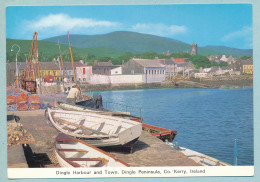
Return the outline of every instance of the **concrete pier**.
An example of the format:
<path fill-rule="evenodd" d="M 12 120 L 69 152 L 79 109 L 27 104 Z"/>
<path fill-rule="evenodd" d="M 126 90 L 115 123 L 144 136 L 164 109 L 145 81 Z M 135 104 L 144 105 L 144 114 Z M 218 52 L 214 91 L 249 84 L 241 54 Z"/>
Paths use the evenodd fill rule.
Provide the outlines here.
<path fill-rule="evenodd" d="M 201 165 L 190 159 L 181 152 L 172 148 L 160 140 L 154 137 L 149 135 L 147 132 L 143 131 L 138 141 L 135 145 L 132 153 L 124 152 L 119 149 L 106 149 L 106 153 L 107 152 L 115 156 L 125 162 L 134 167 L 157 166 L 199 166 Z M 60 167 L 56 159 L 53 151 L 54 149 L 54 143 L 55 139 L 59 132 L 54 128 L 48 125 L 45 118 L 43 109 L 38 111 L 16 111 L 8 112 L 7 115 L 14 115 L 20 118 L 18 122 L 22 123 L 24 128 L 30 133 L 31 133 L 35 140 L 35 143 L 26 146 L 25 151 L 27 161 L 31 161 L 29 162 L 28 167 Z M 17 154 L 14 152 L 8 152 L 8 158 L 14 159 Z M 15 164 L 10 164 L 8 160 L 8 167 L 15 167 Z M 23 152 L 19 150 L 19 155 Z M 28 166 L 20 166 L 22 167 L 26 167 Z M 33 158 L 33 160 L 29 159 Z"/>

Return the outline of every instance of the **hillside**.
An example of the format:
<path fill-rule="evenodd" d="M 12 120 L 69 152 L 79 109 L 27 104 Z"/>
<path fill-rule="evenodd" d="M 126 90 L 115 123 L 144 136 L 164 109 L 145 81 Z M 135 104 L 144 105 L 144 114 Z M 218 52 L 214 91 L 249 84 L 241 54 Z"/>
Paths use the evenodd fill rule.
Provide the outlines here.
<path fill-rule="evenodd" d="M 252 56 L 253 54 L 253 50 L 251 49 L 241 49 L 233 48 L 222 46 L 206 46 L 202 48 L 205 48 L 203 49 L 213 50 L 218 52 L 222 54 L 229 54 L 239 56 Z"/>
<path fill-rule="evenodd" d="M 96 57 L 103 57 L 107 56 L 112 57 L 117 57 L 123 55 L 124 53 L 123 51 L 117 50 L 111 48 L 105 47 L 87 48 L 83 48 L 73 47 L 72 45 L 73 56 L 75 57 L 79 56 L 82 57 L 86 57 L 90 55 L 94 55 Z M 15 44 L 19 45 L 21 49 L 19 53 L 18 58 L 20 60 L 25 60 L 25 58 L 24 54 L 28 55 L 31 48 L 31 40 L 22 40 L 10 39 L 6 39 L 6 44 L 7 56 L 10 60 L 14 60 L 15 58 L 17 47 L 14 47 L 15 51 L 13 52 L 10 51 L 13 44 Z M 39 54 L 40 58 L 41 56 L 41 61 L 46 61 L 51 57 L 56 57 L 59 55 L 59 51 L 58 47 L 57 42 L 39 41 L 39 39 L 37 43 Z M 65 60 L 70 60 L 69 49 L 68 45 L 60 44 L 61 48 L 62 55 L 63 55 Z"/>
<path fill-rule="evenodd" d="M 70 35 L 71 42 L 72 46 L 80 48 L 86 48 L 105 47 L 128 52 L 137 53 L 150 52 L 152 51 L 161 54 L 168 51 L 173 52 L 186 52 L 186 51 L 190 52 L 190 45 L 186 43 L 176 40 L 153 35 L 138 33 L 134 32 L 118 31 L 119 32 L 114 32 L 106 34 L 100 35 Z M 217 55 L 223 53 L 235 56 L 252 56 L 252 50 L 235 49 L 233 48 L 218 46 L 209 46 L 205 47 L 198 47 L 198 53 L 204 55 Z M 46 39 L 44 41 L 55 42 L 59 41 L 64 44 L 68 44 L 67 34 L 62 36 L 59 36 Z"/>

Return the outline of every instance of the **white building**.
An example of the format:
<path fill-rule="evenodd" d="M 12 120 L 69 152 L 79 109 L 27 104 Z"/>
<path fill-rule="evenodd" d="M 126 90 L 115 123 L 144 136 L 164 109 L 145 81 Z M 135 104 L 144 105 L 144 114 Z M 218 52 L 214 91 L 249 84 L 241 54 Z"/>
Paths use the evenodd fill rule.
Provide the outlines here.
<path fill-rule="evenodd" d="M 81 66 L 76 67 L 76 73 L 77 81 L 80 81 L 82 83 L 89 83 L 90 78 L 92 74 L 92 66 L 83 65 Z"/>

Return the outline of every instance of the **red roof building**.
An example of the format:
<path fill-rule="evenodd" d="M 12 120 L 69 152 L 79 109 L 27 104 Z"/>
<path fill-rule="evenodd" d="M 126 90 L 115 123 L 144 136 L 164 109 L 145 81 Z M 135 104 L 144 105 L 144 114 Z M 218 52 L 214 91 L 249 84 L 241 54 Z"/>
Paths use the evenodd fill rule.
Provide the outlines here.
<path fill-rule="evenodd" d="M 177 63 L 184 63 L 186 61 L 184 60 L 188 58 L 174 58 L 174 61 Z"/>

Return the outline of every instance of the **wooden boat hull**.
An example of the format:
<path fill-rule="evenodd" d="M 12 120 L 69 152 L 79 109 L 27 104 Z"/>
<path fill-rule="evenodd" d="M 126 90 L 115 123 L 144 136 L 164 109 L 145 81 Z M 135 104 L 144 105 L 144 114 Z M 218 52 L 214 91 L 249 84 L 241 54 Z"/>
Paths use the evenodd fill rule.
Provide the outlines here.
<path fill-rule="evenodd" d="M 154 136 L 160 139 L 165 142 L 167 139 L 170 142 L 172 142 L 177 134 L 177 131 L 172 130 L 159 127 L 143 123 L 142 122 L 142 127 L 144 131 L 146 131 L 153 136 Z"/>
<path fill-rule="evenodd" d="M 137 140 L 141 134 L 142 130 L 142 124 L 137 122 L 116 117 L 99 115 L 100 114 L 78 112 L 72 111 L 56 110 L 52 110 L 48 108 L 48 113 L 49 119 L 52 125 L 59 131 L 67 135 L 73 136 L 78 138 L 86 142 L 91 145 L 98 147 L 119 146 L 124 146 L 130 143 L 133 145 L 133 141 L 137 141 Z"/>
<path fill-rule="evenodd" d="M 77 102 L 76 105 L 71 104 L 59 101 L 60 102 L 57 102 L 58 107 L 64 110 L 73 111 L 78 111 L 83 112 L 94 113 L 103 115 L 114 116 L 123 116 L 130 117 L 130 114 L 126 112 L 114 111 L 104 110 L 106 109 L 102 110 L 99 110 L 88 107 L 85 107 L 81 105 L 77 105 Z M 85 101 L 82 101 L 82 102 L 86 102 Z M 90 101 L 86 101 L 87 102 L 89 102 Z"/>
<path fill-rule="evenodd" d="M 105 110 L 101 111 L 102 110 L 96 110 L 81 106 L 74 105 L 62 102 L 59 102 L 57 103 L 59 107 L 66 110 L 77 111 L 87 112 L 100 114 L 103 115 L 110 115 L 115 116 L 122 117 L 126 119 L 130 119 L 130 120 L 142 123 L 142 127 L 144 131 L 146 131 L 153 136 L 154 136 L 164 141 L 169 140 L 167 141 L 172 142 L 177 134 L 177 131 L 172 130 L 159 127 L 143 123 L 142 122 L 142 118 L 130 115 L 130 114 Z"/>
<path fill-rule="evenodd" d="M 129 165 L 124 162 L 101 150 L 85 142 L 66 135 L 64 134 L 59 134 L 56 139 L 55 142 L 54 147 L 54 151 L 57 159 L 61 167 L 71 168 L 78 167 L 129 167 Z"/>

